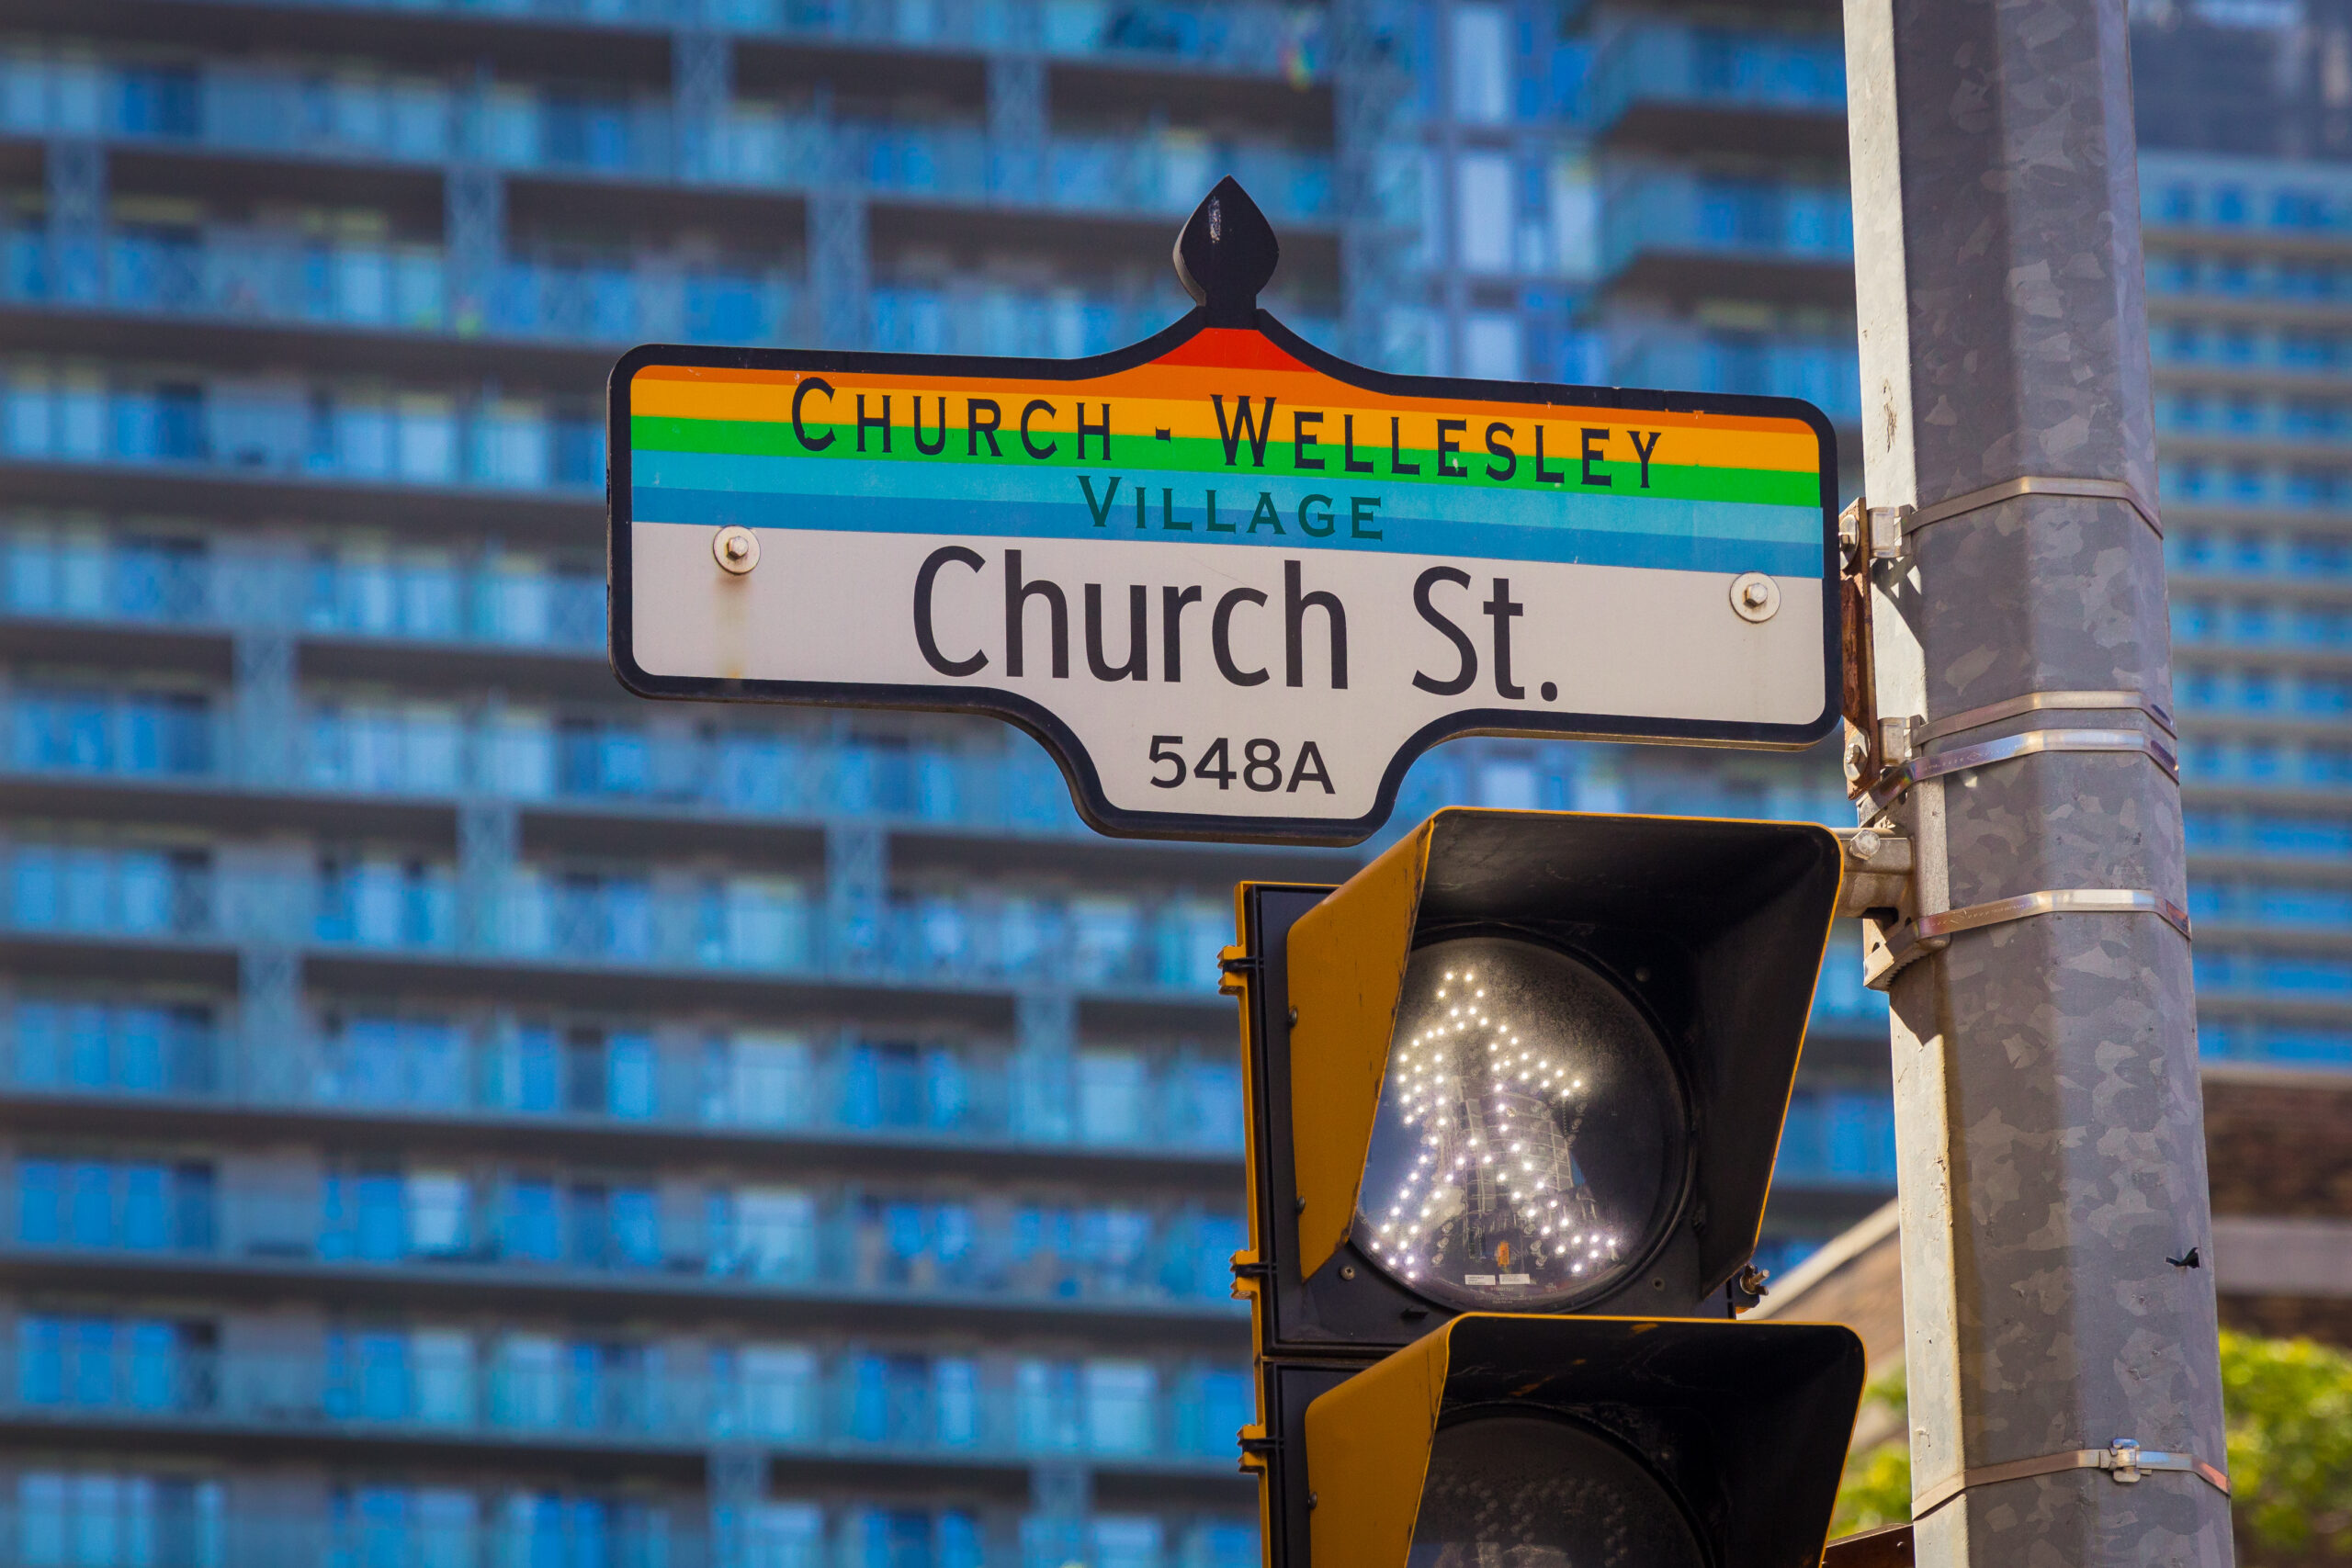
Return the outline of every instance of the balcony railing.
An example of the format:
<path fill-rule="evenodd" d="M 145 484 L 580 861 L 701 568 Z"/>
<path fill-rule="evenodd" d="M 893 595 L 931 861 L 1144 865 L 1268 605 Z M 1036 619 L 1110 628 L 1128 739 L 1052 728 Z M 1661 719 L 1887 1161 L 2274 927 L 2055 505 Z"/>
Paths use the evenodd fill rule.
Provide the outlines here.
<path fill-rule="evenodd" d="M 2269 535 L 2248 532 L 2222 536 L 2206 528 L 2172 529 L 2165 541 L 2166 565 L 2176 578 L 2232 577 L 2256 583 L 2267 579 L 2274 584 L 2352 583 L 2352 541 L 2322 533 Z"/>
<path fill-rule="evenodd" d="M 2194 959 L 2194 979 L 2200 996 L 2241 1005 L 2246 1002 L 2342 1004 L 2352 999 L 2352 958 L 2305 953 L 2233 951 L 2208 941 Z"/>
<path fill-rule="evenodd" d="M 530 1486 L 405 1485 L 374 1480 L 289 1495 L 282 1484 L 255 1498 L 232 1495 L 218 1472 L 125 1474 L 82 1466 L 25 1470 L 0 1503 L 0 1565 L 10 1568 L 824 1568 L 824 1564 L 886 1562 L 928 1568 L 981 1562 L 982 1519 L 965 1510 L 842 1501 L 829 1507 L 786 1495 L 718 1503 L 679 1491 L 550 1491 Z M 1261 1559 L 1254 1520 L 1209 1509 L 1088 1516 L 1036 1514 L 1003 1517 L 1004 1533 L 1020 1539 L 1023 1562 L 1097 1562 L 1123 1568 L 1255 1568 Z"/>
<path fill-rule="evenodd" d="M 813 331 L 799 275 L 781 269 L 717 268 L 650 258 L 573 265 L 515 260 L 500 264 L 485 310 L 457 308 L 447 255 L 435 245 L 332 243 L 279 231 L 195 228 L 107 233 L 94 259 L 53 242 L 43 229 L 8 229 L 0 266 L 0 301 L 41 307 L 109 310 L 188 321 L 312 327 L 563 345 L 605 352 L 644 341 L 781 345 L 808 341 Z M 886 351 L 1076 358 L 1120 348 L 1164 329 L 1191 307 L 1170 288 L 1134 298 L 1093 297 L 1076 288 L 1039 290 L 973 282 L 940 287 L 884 283 L 870 293 L 869 346 Z M 1337 324 L 1317 311 L 1283 310 L 1285 322 L 1317 341 L 1331 341 Z"/>
<path fill-rule="evenodd" d="M 0 412 L 0 455 L 15 458 L 248 478 L 403 485 L 470 486 L 511 492 L 556 491 L 584 501 L 604 482 L 605 434 L 600 417 L 585 408 L 552 412 L 542 400 L 503 398 L 461 400 L 437 390 L 387 396 L 379 391 L 327 385 L 262 393 L 187 381 L 110 383 L 92 367 L 21 357 L 7 366 Z"/>
<path fill-rule="evenodd" d="M 160 1426 L 236 1434 L 338 1433 L 436 1441 L 702 1449 L 714 1443 L 750 1442 L 780 1456 L 1001 1465 L 1074 1457 L 1091 1463 L 1229 1474 L 1237 1429 L 1255 1418 L 1249 1367 L 1162 1366 L 1142 1359 L 1055 1360 L 999 1355 L 948 1357 L 833 1353 L 783 1343 L 696 1351 L 661 1343 L 574 1343 L 515 1334 L 479 1344 L 461 1332 L 383 1330 L 336 1336 L 320 1354 L 277 1354 L 168 1343 L 128 1343 L 130 1325 L 26 1319 L 13 1351 L 0 1356 L 0 1416 L 61 1427 Z"/>
<path fill-rule="evenodd" d="M 260 553 L 199 536 L 22 522 L 0 528 L 0 615 L 219 629 L 256 626 L 322 635 L 603 651 L 605 640 L 605 592 L 602 567 L 565 567 L 542 556 L 496 549 L 477 552 L 428 548 L 311 555 Z"/>
<path fill-rule="evenodd" d="M 2301 816 L 2264 811 L 2237 813 L 2193 808 L 2184 812 L 2187 844 L 2192 855 L 2290 859 L 2352 863 L 2352 818 Z"/>
<path fill-rule="evenodd" d="M 462 317 L 453 306 L 448 263 L 440 247 L 424 243 L 333 243 L 282 231 L 216 227 L 109 231 L 94 257 L 55 242 L 43 228 L 8 230 L 0 299 L 22 304 L 95 307 L 180 319 L 472 336 L 603 346 L 649 341 L 766 344 L 804 337 L 799 277 L 782 269 L 715 269 L 705 265 L 612 263 L 571 265 L 510 260 L 498 267 L 486 311 Z"/>
<path fill-rule="evenodd" d="M 847 818 L 950 829 L 1057 835 L 1080 830 L 1058 773 L 1043 754 L 1020 745 L 897 747 L 752 730 L 710 735 L 650 733 L 629 725 L 572 727 L 529 709 L 481 716 L 444 705 L 375 705 L 317 708 L 300 722 L 300 739 L 281 764 L 240 742 L 263 740 L 197 693 L 104 693 L 74 687 L 23 691 L 0 705 L 0 767 L 24 774 L 200 783 L 226 788 L 439 798 L 463 795 L 550 806 L 820 822 Z"/>
<path fill-rule="evenodd" d="M 417 1282 L 440 1275 L 466 1285 L 707 1292 L 895 1305 L 1128 1310 L 1221 1322 L 1242 1311 L 1230 1298 L 1230 1256 L 1247 1241 L 1239 1216 L 1168 1199 L 1130 1205 L 779 1187 L 717 1188 L 692 1219 L 665 1208 L 654 1189 L 512 1179 L 481 1185 L 450 1172 L 330 1177 L 311 1197 L 220 1190 L 212 1167 L 21 1157 L 0 1195 L 0 1253 L 29 1258 L 107 1260 L 184 1269 L 216 1264 L 281 1271 L 392 1269 Z"/>
<path fill-rule="evenodd" d="M 354 1019 L 330 1035 L 248 1041 L 219 1033 L 208 1015 L 21 998 L 0 1055 L 0 1086 L 17 1092 L 323 1111 L 356 1115 L 532 1121 L 554 1126 L 889 1143 L 931 1147 L 1033 1147 L 1236 1159 L 1243 1143 L 1238 1069 L 1228 1055 L 1182 1048 L 1092 1048 L 1048 1055 L 981 1044 L 826 1042 L 767 1033 L 681 1041 L 621 1031 L 583 1043 L 539 1027 L 470 1031 L 443 1021 L 390 1017 Z"/>
<path fill-rule="evenodd" d="M 2218 231 L 2216 237 L 2251 238 L 2265 231 L 2301 239 L 2342 233 L 2352 229 L 2352 187 L 2340 171 L 2315 164 L 2288 164 L 2252 172 L 2237 160 L 2154 151 L 2139 166 L 2143 220 L 2151 228 L 2194 227 Z"/>
<path fill-rule="evenodd" d="M 1611 346 L 1608 378 L 1615 384 L 1799 398 L 1814 403 L 1835 421 L 1850 424 L 1860 419 L 1860 401 L 1858 350 L 1850 339 L 1823 340 L 1790 336 L 1695 332 L 1673 326 L 1643 324 L 1627 328 Z"/>
<path fill-rule="evenodd" d="M 307 0 L 325 9 L 388 12 L 405 17 L 529 19 L 572 27 L 628 28 L 712 26 L 741 38 L 829 40 L 911 49 L 988 51 L 1012 46 L 1017 32 L 1032 32 L 1047 54 L 1058 59 L 1170 63 L 1195 69 L 1282 77 L 1296 86 L 1320 81 L 1328 68 L 1327 17 L 1321 6 L 1152 0 L 1058 0 L 1044 6 L 870 6 L 841 0 L 602 0 L 593 6 L 558 0 Z"/>
<path fill-rule="evenodd" d="M 2290 658 L 2298 651 L 2319 656 L 2352 654 L 2352 609 L 2327 603 L 2206 599 L 2200 596 L 2175 598 L 2171 605 L 2174 641 L 2186 648 L 2237 648 L 2270 651 Z"/>
<path fill-rule="evenodd" d="M 964 987 L 1043 985 L 1197 1000 L 1215 996 L 1216 950 L 1230 938 L 1229 918 L 1208 898 L 1072 897 L 1013 889 L 883 895 L 867 907 L 815 907 L 797 878 L 662 871 L 641 876 L 517 868 L 478 894 L 461 894 L 453 868 L 401 859 L 328 861 L 311 876 L 218 871 L 196 852 L 19 841 L 9 850 L 0 930 L 59 936 L 218 943 L 261 941 L 393 954 L 728 974 L 781 979 Z"/>
<path fill-rule="evenodd" d="M 1645 255 L 1699 255 L 1726 259 L 1823 265 L 1849 263 L 1853 248 L 1851 195 L 1844 186 L 1815 186 L 1742 178 L 1698 176 L 1672 168 L 1641 165 L 1611 169 L 1604 185 L 1601 248 L 1602 272 L 1616 275 Z"/>
<path fill-rule="evenodd" d="M 199 857 L 134 849 L 18 844 L 13 851 L 0 929 L 28 934 L 148 942 L 282 942 L 390 956 L 458 957 L 498 963 L 728 975 L 798 982 L 956 988 L 1069 987 L 1085 993 L 1206 1001 L 1215 996 L 1216 951 L 1231 938 L 1227 915 L 1209 899 L 1063 898 L 1013 889 L 901 894 L 864 910 L 819 905 L 796 878 L 670 874 L 644 877 L 545 875 L 527 868 L 477 899 L 462 896 L 453 870 L 394 860 L 331 863 L 316 880 L 217 873 Z M 1858 948 L 1842 942 L 1829 947 L 1815 1009 L 1821 1018 L 1864 1021 L 1883 1015 L 1883 998 L 1860 987 Z"/>
<path fill-rule="evenodd" d="M 1598 42 L 1587 90 L 1586 118 L 1595 134 L 1602 134 L 1636 107 L 1653 105 L 1676 111 L 1742 109 L 1838 117 L 1845 108 L 1845 63 L 1842 39 L 1835 33 L 1809 36 L 1744 33 L 1719 28 L 1648 20 L 1619 28 Z"/>
<path fill-rule="evenodd" d="M 369 84 L 238 65 L 162 72 L 17 52 L 6 62 L 17 91 L 0 96 L 21 118 L 0 130 L 32 135 L 83 135 L 223 152 L 432 166 L 468 157 L 514 174 L 594 179 L 676 182 L 794 193 L 846 183 L 879 197 L 956 204 L 1000 204 L 1125 217 L 1181 218 L 1223 173 L 1235 174 L 1275 220 L 1295 225 L 1329 221 L 1333 208 L 1329 153 L 1170 131 L 1114 140 L 1048 135 L 1041 146 L 993 142 L 978 120 L 833 121 L 770 105 L 735 102 L 719 119 L 684 136 L 671 104 L 650 96 L 599 98 L 505 82 L 465 92 L 427 78 Z"/>

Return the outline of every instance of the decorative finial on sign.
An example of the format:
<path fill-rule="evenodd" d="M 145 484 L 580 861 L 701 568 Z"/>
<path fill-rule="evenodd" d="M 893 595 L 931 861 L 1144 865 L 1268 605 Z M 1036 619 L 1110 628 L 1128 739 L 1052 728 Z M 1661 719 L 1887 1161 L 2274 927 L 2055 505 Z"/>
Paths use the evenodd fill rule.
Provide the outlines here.
<path fill-rule="evenodd" d="M 1257 296 L 1271 277 L 1279 261 L 1279 245 L 1270 222 L 1237 180 L 1228 175 L 1220 180 L 1184 224 L 1175 243 L 1173 260 L 1180 280 L 1191 298 L 1206 308 L 1208 325 L 1240 328 L 1254 325 Z"/>

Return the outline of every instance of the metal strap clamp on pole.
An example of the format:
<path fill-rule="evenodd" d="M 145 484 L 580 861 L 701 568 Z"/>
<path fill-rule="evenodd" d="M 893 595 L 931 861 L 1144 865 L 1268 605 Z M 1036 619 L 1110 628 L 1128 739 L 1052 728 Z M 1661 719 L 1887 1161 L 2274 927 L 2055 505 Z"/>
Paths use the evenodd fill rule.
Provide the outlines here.
<path fill-rule="evenodd" d="M 1915 923 L 1919 938 L 1939 937 L 2041 915 L 2062 913 L 2151 913 L 2158 915 L 2187 939 L 2191 936 L 2189 916 L 2184 908 L 2153 891 L 2134 889 L 2066 889 L 2040 891 L 1918 916 Z"/>
<path fill-rule="evenodd" d="M 1973 1487 L 2081 1469 L 2108 1471 L 2118 1484 L 2136 1484 L 2147 1472 L 2177 1472 L 2194 1475 L 2227 1496 L 2232 1487 L 2226 1473 L 2191 1454 L 2143 1450 L 2136 1441 L 2120 1438 L 2107 1448 L 2069 1450 L 2012 1461 L 1964 1470 L 1927 1489 L 1914 1499 L 1913 1517 L 1917 1520 Z"/>
<path fill-rule="evenodd" d="M 1913 738 L 1915 745 L 1924 746 L 1936 739 L 2030 713 L 2050 710 L 2137 711 L 2145 715 L 2171 737 L 2177 736 L 2173 716 L 2169 708 L 2134 690 L 2105 691 L 2050 691 L 2027 693 L 2016 697 L 1957 713 L 1917 728 Z"/>
<path fill-rule="evenodd" d="M 2161 538 L 2165 533 L 2156 509 L 2129 482 L 2091 478 L 2022 476 L 1912 511 L 1902 522 L 1905 539 L 1930 525 L 1977 511 L 2010 499 L 2028 495 L 2120 501 L 2125 503 Z"/>
<path fill-rule="evenodd" d="M 2013 736 L 1911 759 L 1888 770 L 1870 790 L 1868 797 L 1873 815 L 1883 812 L 1910 786 L 1919 782 L 2045 752 L 2114 752 L 2144 754 L 2169 776 L 2177 779 L 2178 759 L 2164 739 L 2134 730 L 2101 729 L 2030 730 Z"/>

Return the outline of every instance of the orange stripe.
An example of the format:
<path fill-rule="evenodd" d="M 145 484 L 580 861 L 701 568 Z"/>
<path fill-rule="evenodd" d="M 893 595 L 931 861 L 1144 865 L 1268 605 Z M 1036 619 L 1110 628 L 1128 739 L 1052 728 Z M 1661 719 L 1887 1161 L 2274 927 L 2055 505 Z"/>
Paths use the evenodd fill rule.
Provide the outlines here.
<path fill-rule="evenodd" d="M 1599 423 L 1812 435 L 1811 426 L 1796 419 L 1687 412 L 1615 409 L 1569 402 L 1508 402 L 1387 394 L 1357 388 L 1315 372 L 1255 371 L 1250 386 L 1239 389 L 1214 368 L 1171 367 L 1165 361 L 1102 378 L 1080 380 L 822 372 L 702 371 L 694 367 L 650 367 L 637 372 L 634 380 L 733 385 L 786 394 L 806 376 L 820 376 L 839 392 L 975 393 L 1002 397 L 1012 388 L 1045 395 L 1116 395 L 1138 400 L 1206 403 L 1209 392 L 1256 397 L 1272 391 L 1283 405 L 1303 406 L 1346 411 L 1451 415 L 1490 411 L 1499 417 L 1588 417 Z M 746 397 L 741 412 L 703 412 L 687 417 L 736 418 L 776 417 L 752 412 L 756 400 Z"/>

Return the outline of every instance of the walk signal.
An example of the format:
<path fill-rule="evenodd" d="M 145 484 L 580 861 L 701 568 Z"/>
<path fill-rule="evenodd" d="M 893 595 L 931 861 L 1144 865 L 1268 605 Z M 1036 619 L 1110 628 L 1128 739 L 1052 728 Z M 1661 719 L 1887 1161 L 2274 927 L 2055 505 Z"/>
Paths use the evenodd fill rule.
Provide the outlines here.
<path fill-rule="evenodd" d="M 1785 1564 L 1819 1552 L 1861 1382 L 1860 1342 L 1835 1325 L 1729 1325 L 1725 1296 L 1752 1257 L 1844 860 L 1835 834 L 1806 824 L 1451 809 L 1438 813 L 1339 888 L 1245 883 L 1238 892 L 1243 942 L 1227 953 L 1228 988 L 1241 995 L 1250 1111 L 1251 1248 L 1236 1258 L 1237 1292 L 1253 1303 L 1261 1421 L 1244 1434 L 1245 1466 L 1260 1472 L 1270 1564 L 1325 1568 L 1499 1561 L 1578 1562 L 1612 1529 L 1629 1564 Z"/>

